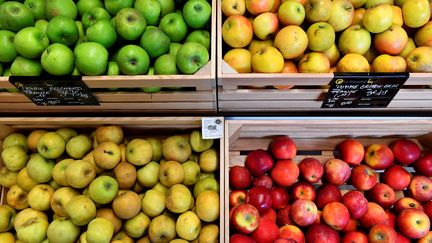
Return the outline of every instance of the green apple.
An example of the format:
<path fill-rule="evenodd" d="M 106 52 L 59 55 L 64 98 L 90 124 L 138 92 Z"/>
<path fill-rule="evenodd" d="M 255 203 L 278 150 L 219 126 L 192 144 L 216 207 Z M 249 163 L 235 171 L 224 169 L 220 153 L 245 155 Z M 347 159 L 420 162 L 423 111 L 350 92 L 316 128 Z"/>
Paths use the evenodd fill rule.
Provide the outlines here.
<path fill-rule="evenodd" d="M 25 216 L 22 220 L 23 222 L 18 225 L 14 223 L 14 227 L 17 234 L 17 239 L 26 242 L 39 242 L 43 241 L 46 237 L 47 227 L 48 229 L 49 224 L 47 220 L 45 214 L 45 217 L 39 216 L 32 216 L 34 217 L 29 216 Z M 25 213 L 29 211 L 23 210 L 17 214 L 16 219 L 17 220 L 20 214 Z M 42 214 L 44 213 L 38 212 Z"/>
<path fill-rule="evenodd" d="M 69 141 L 72 137 L 74 137 L 78 135 L 77 130 L 76 132 L 73 128 L 65 127 L 60 127 L 62 128 L 58 128 L 56 131 L 64 140 L 65 142 Z"/>
<path fill-rule="evenodd" d="M 184 172 L 183 168 L 181 164 L 175 161 L 164 161 L 166 162 L 161 162 L 159 170 L 159 182 L 163 185 L 167 187 L 171 187 L 173 185 L 180 183 L 184 180 Z"/>
<path fill-rule="evenodd" d="M 381 4 L 367 9 L 363 16 L 363 18 L 362 22 L 365 28 L 371 33 L 379 33 L 383 32 L 388 29 L 392 26 L 393 18 L 393 11 L 391 5 L 387 4 Z"/>
<path fill-rule="evenodd" d="M 3 139 L 2 145 L 3 149 L 13 146 L 17 145 L 22 147 L 26 150 L 24 151 L 28 151 L 27 138 L 24 134 L 20 133 L 11 133 Z"/>
<path fill-rule="evenodd" d="M 100 168 L 107 169 L 112 169 L 120 162 L 122 155 L 120 148 L 117 144 L 111 141 L 107 141 L 97 145 L 97 146 L 93 151 L 93 155 L 94 161 Z"/>
<path fill-rule="evenodd" d="M 26 167 L 25 167 L 19 171 L 17 177 L 17 186 L 18 186 L 27 192 L 29 192 L 33 187 L 37 185 L 37 182 L 36 182 L 28 175 Z"/>
<path fill-rule="evenodd" d="M 65 141 L 62 136 L 55 132 L 48 132 L 44 134 L 43 134 L 38 141 L 37 146 L 38 153 L 44 157 L 48 159 L 55 159 L 61 156 L 65 150 Z"/>
<path fill-rule="evenodd" d="M 182 163 L 188 160 L 191 155 L 192 151 L 191 147 L 188 140 L 183 136 L 179 135 L 175 135 L 168 137 L 163 141 L 162 146 L 162 154 L 165 160 L 173 160 Z"/>
<path fill-rule="evenodd" d="M 81 21 L 79 20 L 75 20 L 75 24 L 77 25 L 78 29 L 79 40 L 80 39 L 81 39 L 85 38 L 85 34 L 83 25 Z"/>
<path fill-rule="evenodd" d="M 77 226 L 73 224 L 72 220 L 66 217 L 61 217 L 52 221 L 49 226 L 47 230 L 47 237 L 50 243 L 75 243 L 77 240 L 80 234 L 80 228 Z"/>
<path fill-rule="evenodd" d="M 191 32 L 190 32 L 187 37 L 186 36 L 185 42 L 194 42 L 202 44 L 207 50 L 210 50 L 211 39 L 209 31 L 205 30 L 195 30 Z"/>
<path fill-rule="evenodd" d="M 169 75 L 178 74 L 178 70 L 176 64 L 176 59 L 174 55 L 170 54 L 163 54 L 156 59 L 154 63 L 154 68 L 156 76 L 157 75 Z"/>
<path fill-rule="evenodd" d="M 75 22 L 72 18 L 65 16 L 56 16 L 49 21 L 47 28 L 47 33 L 49 40 L 53 43 L 61 43 L 69 46 L 75 43 L 79 38 L 79 31 L 77 26 Z"/>
<path fill-rule="evenodd" d="M 3 70 L 3 65 L 4 64 L 0 63 L 0 76 L 4 75 L 3 74 L 4 68 Z"/>
<path fill-rule="evenodd" d="M 149 70 L 150 60 L 149 56 L 145 50 L 139 46 L 135 45 L 124 45 L 119 51 L 117 57 L 117 62 L 119 66 L 121 73 L 131 75 L 135 75 L 144 74 Z"/>
<path fill-rule="evenodd" d="M 140 184 L 145 187 L 152 187 L 158 183 L 160 164 L 154 161 L 151 161 L 139 169 L 138 168 L 137 175 L 137 179 Z"/>
<path fill-rule="evenodd" d="M 96 169 L 94 165 L 90 162 L 83 160 L 77 160 L 73 162 L 69 164 L 68 164 L 65 170 L 65 174 L 67 183 L 71 185 L 72 187 L 80 189 L 84 188 L 90 184 L 94 179 L 96 175 Z"/>
<path fill-rule="evenodd" d="M 41 211 L 45 211 L 51 209 L 50 202 L 54 193 L 54 189 L 50 186 L 45 184 L 39 184 L 31 189 L 29 193 L 28 192 L 27 200 L 31 208 Z"/>
<path fill-rule="evenodd" d="M 211 5 L 206 1 L 208 0 L 190 0 L 185 3 L 185 4 L 183 8 L 183 16 L 185 21 L 189 26 L 193 28 L 198 29 L 205 27 L 209 22 L 211 17 L 211 11 L 212 13 Z"/>
<path fill-rule="evenodd" d="M 126 149 L 126 158 L 128 162 L 132 164 L 141 166 L 146 164 L 150 162 L 152 158 L 153 153 L 153 149 L 151 143 L 148 141 L 144 139 L 134 139 L 128 143 Z"/>
<path fill-rule="evenodd" d="M 178 51 L 182 45 L 181 43 L 171 42 L 170 45 L 170 49 L 169 54 L 171 54 L 175 56 L 177 56 Z"/>
<path fill-rule="evenodd" d="M 10 69 L 11 68 L 5 68 L 3 73 L 3 77 L 6 77 L 11 76 Z M 14 88 L 9 88 L 11 89 L 5 89 L 8 90 L 10 92 L 18 92 L 18 90 Z"/>
<path fill-rule="evenodd" d="M 143 34 L 141 38 L 140 43 L 141 47 L 147 52 L 151 59 L 152 58 L 156 58 L 164 54 L 169 52 L 170 42 L 170 38 L 162 31 L 158 28 L 147 28 Z"/>
<path fill-rule="evenodd" d="M 98 43 L 94 42 L 86 42 L 80 44 L 76 46 L 74 50 L 75 58 L 75 62 L 77 67 L 80 72 L 86 75 L 101 75 L 105 73 L 107 68 L 108 58 L 108 52 L 104 46 Z"/>
<path fill-rule="evenodd" d="M 52 171 L 56 163 L 52 160 L 47 159 L 42 156 L 41 155 L 36 153 L 37 154 L 32 154 L 27 164 L 27 172 L 31 179 L 38 183 L 45 183 L 49 182 L 52 178 Z"/>
<path fill-rule="evenodd" d="M 23 4 L 15 1 L 7 1 L 0 5 L 0 16 L 2 16 L 0 19 L 0 29 L 14 31 L 12 32 L 17 32 L 25 27 L 29 27 L 34 25 L 34 17 L 32 13 L 29 8 Z"/>
<path fill-rule="evenodd" d="M 40 19 L 36 21 L 34 27 L 38 28 L 40 30 L 46 35 L 46 32 L 47 26 L 49 22 L 45 19 Z"/>
<path fill-rule="evenodd" d="M 27 163 L 29 157 L 26 152 L 25 149 L 18 145 L 14 145 L 3 150 L 1 154 L 4 165 L 11 171 L 18 171 L 25 167 Z"/>
<path fill-rule="evenodd" d="M 175 221 L 170 217 L 166 215 L 162 214 L 152 219 L 148 231 L 148 236 L 151 242 L 168 242 L 174 239 L 176 235 L 175 225 Z"/>
<path fill-rule="evenodd" d="M 8 189 L 6 196 L 6 201 L 7 205 L 17 210 L 21 210 L 25 209 L 29 207 L 27 200 L 27 197 L 28 193 L 22 188 L 17 185 L 14 185 Z M 14 224 L 16 221 L 15 219 Z"/>
<path fill-rule="evenodd" d="M 140 38 L 144 31 L 147 25 L 144 17 L 140 11 L 136 9 L 132 8 L 124 8 L 119 11 L 115 17 L 115 27 L 117 32 L 119 36 L 126 40 L 136 40 Z"/>
<path fill-rule="evenodd" d="M 402 9 L 404 24 L 407 26 L 411 28 L 418 28 L 424 26 L 430 19 L 431 15 L 430 2 L 425 0 L 408 0 L 403 4 Z"/>
<path fill-rule="evenodd" d="M 191 132 L 189 139 L 190 144 L 193 151 L 196 152 L 200 153 L 212 147 L 214 140 L 212 139 L 204 139 L 202 138 L 202 134 L 200 130 L 195 130 Z"/>
<path fill-rule="evenodd" d="M 189 42 L 183 44 L 179 50 L 176 57 L 176 61 L 179 71 L 185 74 L 192 74 L 196 72 L 206 64 L 208 63 L 209 59 L 209 53 L 205 47 L 200 44 L 193 42 Z"/>
<path fill-rule="evenodd" d="M 112 177 L 103 175 L 98 177 L 91 182 L 89 186 L 89 195 L 92 200 L 97 203 L 102 204 L 106 204 L 111 202 L 117 195 L 119 189 L 118 184 L 118 182 Z"/>
<path fill-rule="evenodd" d="M 168 189 L 167 196 L 165 203 L 166 208 L 172 212 L 175 213 L 181 213 L 185 212 L 190 209 L 192 204 L 194 203 L 194 199 L 191 192 L 190 191 L 185 185 L 181 184 L 176 184 L 172 186 Z"/>
<path fill-rule="evenodd" d="M 76 19 L 78 12 L 77 8 L 75 4 L 72 0 L 45 0 L 45 11 L 46 19 L 49 20 L 57 16 L 66 16 L 71 18 L 74 20 Z"/>
<path fill-rule="evenodd" d="M 14 45 L 14 41 L 15 33 L 11 31 L 7 30 L 0 30 L 0 44 L 3 48 L 0 49 L 0 62 L 6 63 L 11 62 L 17 57 L 18 53 L 17 53 Z"/>
<path fill-rule="evenodd" d="M 148 93 L 155 93 L 160 91 L 161 89 L 161 87 L 142 87 L 140 88 L 143 92 Z M 149 69 L 146 75 L 155 75 L 154 68 L 155 67 L 149 67 Z M 155 151 L 153 151 L 153 157 L 152 160 L 156 161 L 160 161 L 158 160 L 153 159 L 158 155 L 155 156 Z M 154 147 L 153 145 L 153 149 L 155 149 Z M 149 141 L 150 143 L 150 140 Z"/>
<path fill-rule="evenodd" d="M 188 28 L 186 23 L 181 14 L 176 12 L 172 12 L 164 16 L 161 20 L 159 26 L 160 29 L 170 38 L 171 42 L 181 42 L 186 37 L 188 32 Z"/>
<path fill-rule="evenodd" d="M 97 20 L 94 24 L 87 28 L 86 33 L 86 35 L 87 41 L 92 42 L 96 42 L 101 44 L 106 48 L 108 49 L 112 47 L 115 43 L 117 39 L 117 34 L 114 26 L 110 20 L 106 19 L 99 19 L 101 20 Z"/>
<path fill-rule="evenodd" d="M 71 74 L 71 76 L 81 76 L 82 75 L 76 66 L 75 66 Z"/>
<path fill-rule="evenodd" d="M 63 217 L 67 216 L 65 209 L 68 204 L 72 199 L 73 198 L 81 194 L 80 193 L 80 192 L 70 187 L 60 187 L 62 188 L 56 190 L 53 195 L 51 201 L 51 208 L 56 215 Z"/>
<path fill-rule="evenodd" d="M 12 229 L 14 220 L 16 215 L 16 211 L 11 207 L 7 205 L 0 205 L 0 232 L 4 232 L 8 231 Z"/>
<path fill-rule="evenodd" d="M 150 189 L 154 190 L 164 193 L 166 195 L 168 191 L 168 187 L 167 187 L 163 185 L 159 182 L 156 185 Z"/>
<path fill-rule="evenodd" d="M 15 243 L 16 241 L 15 236 L 10 232 L 2 232 L 4 233 L 0 233 L 0 242 L 9 243 Z"/>
<path fill-rule="evenodd" d="M 104 0 L 104 5 L 106 10 L 113 16 L 114 16 L 121 10 L 125 8 L 132 8 L 134 4 L 134 0 Z"/>
<path fill-rule="evenodd" d="M 161 6 L 161 17 L 163 17 L 169 13 L 174 12 L 175 10 L 175 1 L 173 0 L 158 0 Z"/>
<path fill-rule="evenodd" d="M 199 181 L 201 174 L 199 165 L 194 161 L 193 161 L 190 160 L 183 163 L 182 164 L 184 171 L 184 175 L 185 173 L 184 179 L 182 183 L 183 184 L 187 186 L 189 186 L 193 185 Z"/>
<path fill-rule="evenodd" d="M 25 0 L 23 4 L 27 6 L 30 11 L 31 11 L 33 15 L 35 20 L 45 19 L 45 0 Z"/>
<path fill-rule="evenodd" d="M 109 141 L 111 141 L 119 145 L 123 142 L 124 138 L 124 134 L 121 126 L 115 125 L 107 125 L 105 126 L 99 126 L 96 130 L 94 136 L 95 139 L 97 143 L 101 143 Z"/>
<path fill-rule="evenodd" d="M 106 19 L 111 20 L 111 17 L 107 10 L 101 7 L 96 7 L 91 9 L 83 15 L 81 20 L 84 28 L 85 29 L 89 28 L 92 25 L 96 23 L 96 21 L 100 20 L 101 19 Z"/>
<path fill-rule="evenodd" d="M 325 22 L 318 22 L 313 24 L 307 29 L 308 41 L 308 48 L 313 51 L 324 51 L 330 48 L 334 43 L 336 38 L 335 31 L 331 25 Z"/>
<path fill-rule="evenodd" d="M 91 150 L 92 146 L 92 141 L 88 136 L 84 134 L 80 134 L 80 135 L 74 137 L 69 140 L 66 144 L 66 151 L 69 156 L 75 159 L 80 159 L 82 158 Z"/>
<path fill-rule="evenodd" d="M 177 218 L 176 225 L 176 229 L 177 235 L 183 239 L 190 241 L 197 239 L 200 233 L 201 229 L 201 222 L 200 218 L 195 214 L 197 213 L 190 211 L 188 211 L 183 213 Z"/>
<path fill-rule="evenodd" d="M 366 29 L 359 25 L 354 25 L 349 27 L 343 31 L 339 38 L 338 45 L 339 51 L 344 55 L 350 53 L 357 53 L 363 55 L 369 50 L 371 46 L 372 40 L 370 33 Z"/>
<path fill-rule="evenodd" d="M 216 179 L 210 176 L 200 179 L 195 185 L 193 191 L 194 197 L 197 198 L 199 194 L 203 192 L 203 191 L 212 190 L 218 193 L 219 191 L 219 184 Z"/>
<path fill-rule="evenodd" d="M 111 242 L 110 241 L 113 236 L 114 232 L 114 226 L 112 222 L 108 219 L 104 218 L 93 218 L 95 219 L 91 220 L 87 227 L 86 239 L 88 243 Z"/>
<path fill-rule="evenodd" d="M 29 59 L 18 55 L 12 63 L 10 68 L 10 72 L 12 76 L 39 76 L 42 72 L 42 67 L 39 61 L 33 59 Z"/>
<path fill-rule="evenodd" d="M 140 10 L 145 19 L 148 25 L 152 26 L 156 26 L 159 22 L 161 17 L 162 9 L 161 5 L 158 0 L 136 0 L 134 4 L 134 8 Z"/>
<path fill-rule="evenodd" d="M 87 196 L 83 195 L 79 195 L 72 198 L 68 204 L 67 204 L 65 209 L 67 216 L 71 219 L 74 224 L 78 226 L 82 226 L 87 225 L 90 221 L 96 217 L 96 207 L 93 201 Z"/>
<path fill-rule="evenodd" d="M 107 75 L 110 76 L 116 76 L 120 74 L 119 64 L 118 66 L 117 62 L 113 61 L 109 61 L 108 64 Z"/>
<path fill-rule="evenodd" d="M 74 62 L 75 58 L 73 53 L 71 49 L 65 45 L 60 43 L 53 43 L 42 53 L 41 60 L 41 65 L 45 71 L 52 75 L 66 75 L 71 74 L 75 66 Z"/>
<path fill-rule="evenodd" d="M 15 184 L 17 183 L 18 172 L 14 171 L 10 171 L 6 166 L 2 166 L 4 167 L 0 168 L 0 186 L 4 187 L 5 188 L 9 188 Z"/>
<path fill-rule="evenodd" d="M 94 8 L 99 7 L 103 8 L 104 6 L 102 1 L 100 0 L 78 0 L 78 1 L 76 4 L 76 5 L 78 12 L 79 15 L 82 16 L 89 11 Z"/>
<path fill-rule="evenodd" d="M 153 150 L 153 154 L 152 161 L 160 161 L 162 154 L 162 144 L 160 139 L 154 137 L 150 137 L 146 139 L 151 143 Z"/>
<path fill-rule="evenodd" d="M 159 215 L 163 212 L 165 208 L 166 194 L 163 192 L 152 189 L 146 191 L 142 199 L 141 205 L 142 207 L 142 211 L 148 216 L 153 218 Z"/>
<path fill-rule="evenodd" d="M 363 6 L 363 8 L 367 9 L 378 5 L 381 4 L 389 4 L 393 5 L 395 1 L 393 0 L 366 0 Z"/>
<path fill-rule="evenodd" d="M 124 230 L 126 234 L 134 238 L 138 238 L 142 237 L 146 233 L 151 221 L 151 219 L 147 215 L 142 212 L 139 213 L 139 214 L 132 218 L 127 220 L 124 224 Z"/>
<path fill-rule="evenodd" d="M 66 176 L 65 175 L 67 166 L 75 160 L 69 158 L 68 159 L 64 159 L 58 162 L 54 167 L 52 172 L 52 176 L 54 181 L 61 186 L 70 186 L 69 182 L 68 184 L 66 178 Z"/>

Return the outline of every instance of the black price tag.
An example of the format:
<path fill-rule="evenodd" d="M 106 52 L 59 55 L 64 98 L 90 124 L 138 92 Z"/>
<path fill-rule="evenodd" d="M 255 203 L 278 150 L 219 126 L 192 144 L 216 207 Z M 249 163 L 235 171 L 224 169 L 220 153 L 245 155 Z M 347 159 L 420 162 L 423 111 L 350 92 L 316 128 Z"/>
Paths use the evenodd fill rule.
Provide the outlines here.
<path fill-rule="evenodd" d="M 19 91 L 23 93 L 37 105 L 42 106 L 76 106 L 99 105 L 98 101 L 93 95 L 88 87 L 82 80 L 80 76 L 54 77 L 33 77 L 11 76 L 8 81 L 13 84 Z"/>
<path fill-rule="evenodd" d="M 403 73 L 335 73 L 324 101 L 321 108 L 386 108 L 409 77 L 408 71 Z"/>

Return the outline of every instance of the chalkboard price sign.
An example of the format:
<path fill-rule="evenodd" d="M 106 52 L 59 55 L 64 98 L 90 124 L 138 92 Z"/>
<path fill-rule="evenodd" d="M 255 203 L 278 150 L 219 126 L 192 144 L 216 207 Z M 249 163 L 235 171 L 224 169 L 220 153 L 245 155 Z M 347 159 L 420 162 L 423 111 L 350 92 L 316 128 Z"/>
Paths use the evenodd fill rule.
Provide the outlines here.
<path fill-rule="evenodd" d="M 82 80 L 80 76 L 54 77 L 33 77 L 11 76 L 9 80 L 17 89 L 33 101 L 36 105 L 43 106 L 74 106 L 99 105 L 98 101 L 93 95 L 88 87 Z"/>
<path fill-rule="evenodd" d="M 335 73 L 329 89 L 321 108 L 386 108 L 409 77 L 409 73 Z"/>

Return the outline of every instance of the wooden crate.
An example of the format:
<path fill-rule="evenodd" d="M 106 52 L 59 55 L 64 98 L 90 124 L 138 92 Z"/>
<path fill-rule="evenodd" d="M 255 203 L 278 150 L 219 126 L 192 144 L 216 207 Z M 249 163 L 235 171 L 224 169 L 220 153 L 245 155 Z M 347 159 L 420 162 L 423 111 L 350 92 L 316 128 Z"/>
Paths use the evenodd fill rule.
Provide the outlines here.
<path fill-rule="evenodd" d="M 118 125 L 122 127 L 126 137 L 142 137 L 155 136 L 164 137 L 176 134 L 186 133 L 196 129 L 201 129 L 202 121 L 202 117 L 125 117 L 121 118 L 117 117 L 92 118 L 80 117 L 71 117 L 59 118 L 43 117 L 41 118 L 0 118 L 0 154 L 2 150 L 2 141 L 8 135 L 14 132 L 22 132 L 27 133 L 35 129 L 55 130 L 61 127 L 70 127 L 80 131 L 88 131 L 102 125 Z M 219 241 L 224 242 L 225 229 L 224 218 L 224 198 L 223 188 L 225 176 L 224 175 L 224 166 L 222 162 L 224 149 L 224 139 L 215 139 L 215 148 L 219 150 L 220 165 L 219 170 L 220 195 Z M 5 203 L 7 188 L 0 188 L 0 205 Z M 0 168 L 4 166 L 0 155 Z M 224 121 L 224 117 L 219 117 L 220 121 Z"/>
<path fill-rule="evenodd" d="M 258 149 L 267 149 L 271 141 L 275 136 L 282 135 L 288 135 L 295 141 L 298 151 L 294 161 L 298 163 L 304 158 L 311 157 L 318 159 L 322 163 L 334 157 L 333 151 L 338 143 L 347 138 L 355 138 L 365 146 L 375 143 L 380 143 L 389 144 L 397 138 L 403 137 L 411 139 L 420 145 L 423 150 L 432 149 L 432 119 L 415 118 L 391 119 L 360 119 L 356 118 L 350 119 L 337 118 L 323 119 L 280 119 L 276 120 L 225 120 L 225 174 L 228 175 L 230 166 L 239 165 L 244 165 L 245 160 L 248 152 Z M 225 199 L 225 218 L 229 219 L 229 178 L 226 176 L 224 185 Z M 351 185 L 343 185 L 341 190 L 350 189 Z M 225 230 L 225 238 L 229 238 L 229 229 Z M 396 194 L 401 196 L 401 191 Z M 407 169 L 412 172 L 412 168 Z"/>
<path fill-rule="evenodd" d="M 327 87 L 333 77 L 333 73 L 319 74 L 308 73 L 288 74 L 265 74 L 261 73 L 239 74 L 224 61 L 223 57 L 226 51 L 221 34 L 217 34 L 217 66 L 218 88 L 218 103 L 219 111 L 232 113 L 239 112 L 275 112 L 298 111 L 357 111 L 374 110 L 378 111 L 389 110 L 406 110 L 410 111 L 415 110 L 432 110 L 432 88 L 427 86 L 432 84 L 432 74 L 428 73 L 411 73 L 410 77 L 402 88 L 387 108 L 339 109 L 326 109 L 320 108 L 327 93 Z M 217 31 L 221 31 L 224 18 L 220 7 L 221 0 L 218 0 L 217 19 Z M 291 89 L 287 90 L 278 90 L 272 87 L 275 85 L 290 86 L 295 86 Z M 257 86 L 263 88 L 253 88 L 250 86 Z"/>
<path fill-rule="evenodd" d="M 161 113 L 208 114 L 215 114 L 217 110 L 216 97 L 216 5 L 216 1 L 212 1 L 212 6 L 210 60 L 206 65 L 193 75 L 157 75 L 153 76 L 141 75 L 131 76 L 127 75 L 113 76 L 84 76 L 83 80 L 90 89 L 100 89 L 117 88 L 122 89 L 135 88 L 135 91 L 93 91 L 100 104 L 99 106 L 37 106 L 28 98 L 24 95 L 19 93 L 5 92 L 0 92 L 0 112 L 19 113 L 41 113 L 74 112 L 78 113 L 99 111 L 120 112 Z M 143 87 L 181 87 L 186 89 L 183 91 L 172 91 L 168 90 L 155 93 L 144 93 L 137 89 Z M 15 88 L 9 82 L 7 77 L 0 77 L 0 89 Z"/>

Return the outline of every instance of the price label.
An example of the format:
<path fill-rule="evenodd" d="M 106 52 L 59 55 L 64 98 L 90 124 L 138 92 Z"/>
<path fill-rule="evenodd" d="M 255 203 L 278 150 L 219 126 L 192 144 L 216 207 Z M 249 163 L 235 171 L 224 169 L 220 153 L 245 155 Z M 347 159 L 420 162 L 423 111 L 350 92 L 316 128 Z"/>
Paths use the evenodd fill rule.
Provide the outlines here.
<path fill-rule="evenodd" d="M 42 106 L 68 106 L 72 105 L 75 106 L 80 105 L 84 106 L 89 105 L 99 105 L 98 101 L 93 95 L 88 87 L 82 80 L 80 76 L 56 77 L 33 77 L 11 76 L 8 81 L 13 84 L 16 88 L 30 99 L 37 105 Z"/>
<path fill-rule="evenodd" d="M 330 87 L 321 108 L 384 108 L 388 106 L 403 85 L 409 77 L 409 73 L 335 73 L 334 77 L 330 84 Z"/>
<path fill-rule="evenodd" d="M 203 139 L 216 139 L 221 138 L 223 137 L 224 127 L 223 121 L 221 118 L 217 117 L 203 117 L 202 120 L 202 135 Z"/>

